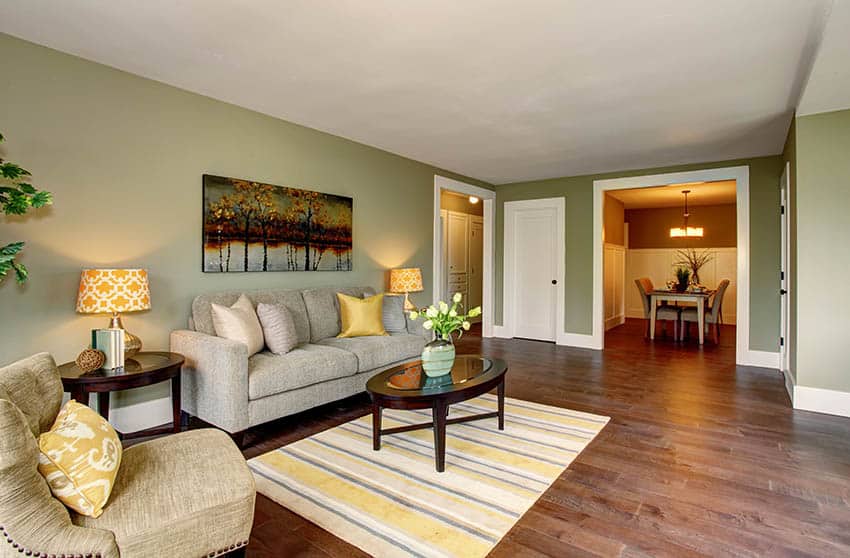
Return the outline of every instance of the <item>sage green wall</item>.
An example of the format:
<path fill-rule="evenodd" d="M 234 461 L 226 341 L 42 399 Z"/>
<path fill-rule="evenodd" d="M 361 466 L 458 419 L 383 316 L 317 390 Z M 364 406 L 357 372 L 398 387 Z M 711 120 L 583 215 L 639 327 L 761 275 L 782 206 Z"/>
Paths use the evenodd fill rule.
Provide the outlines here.
<path fill-rule="evenodd" d="M 780 312 L 778 291 L 780 258 L 779 183 L 782 166 L 781 155 L 758 158 L 625 171 L 502 185 L 496 186 L 496 233 L 495 284 L 496 298 L 495 319 L 497 324 L 502 324 L 502 286 L 503 258 L 502 254 L 504 203 L 510 201 L 554 197 L 566 197 L 566 234 L 565 329 L 569 333 L 591 334 L 592 316 L 592 258 L 593 180 L 661 173 L 747 165 L 750 171 L 750 247 L 751 251 L 750 272 L 751 289 L 750 300 L 750 349 L 777 352 Z"/>
<path fill-rule="evenodd" d="M 850 275 L 850 217 L 850 109 L 796 118 L 796 160 L 797 280 L 796 284 L 797 298 L 796 312 L 798 333 L 796 348 L 796 379 L 798 385 L 846 392 L 850 392 L 850 354 L 847 350 L 850 320 L 850 293 L 843 283 Z"/>
<path fill-rule="evenodd" d="M 797 168 L 796 141 L 796 118 L 792 118 L 782 155 L 783 163 L 789 163 L 789 173 L 788 182 L 789 198 L 786 210 L 788 216 L 789 232 L 789 277 L 790 288 L 789 317 L 789 371 L 796 382 L 797 313 L 797 242 L 796 193 L 797 177 L 796 172 Z"/>
<path fill-rule="evenodd" d="M 333 285 L 368 285 L 383 288 L 388 267 L 411 265 L 422 267 L 428 293 L 431 289 L 433 184 L 435 172 L 486 187 L 483 183 L 440 171 L 431 166 L 149 80 L 0 34 L 0 53 L 4 77 L 0 82 L 0 128 L 8 140 L 1 148 L 4 156 L 33 171 L 34 183 L 53 192 L 56 205 L 23 218 L 0 219 L 0 241 L 27 240 L 23 261 L 30 269 L 31 279 L 23 289 L 8 279 L 0 287 L 0 362 L 5 363 L 37 351 L 50 351 L 59 362 L 73 359 L 88 341 L 88 330 L 106 325 L 106 317 L 75 315 L 74 306 L 80 270 L 89 266 L 138 266 L 150 269 L 153 310 L 125 316 L 125 326 L 141 337 L 148 349 L 167 349 L 169 331 L 185 326 L 192 298 L 199 293 L 225 289 L 294 288 Z M 259 180 L 274 184 L 297 186 L 354 197 L 354 272 L 201 273 L 201 177 L 203 173 Z M 135 395 L 125 394 L 124 403 L 168 395 L 164 384 Z"/>

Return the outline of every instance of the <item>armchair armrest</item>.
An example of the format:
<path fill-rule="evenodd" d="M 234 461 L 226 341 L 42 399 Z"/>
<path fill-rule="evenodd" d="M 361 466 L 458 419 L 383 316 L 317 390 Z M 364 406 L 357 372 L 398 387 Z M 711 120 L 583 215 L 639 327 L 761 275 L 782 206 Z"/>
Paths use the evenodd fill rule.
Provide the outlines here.
<path fill-rule="evenodd" d="M 248 408 L 248 360 L 247 347 L 239 342 L 188 330 L 176 330 L 171 333 L 170 340 L 171 351 L 182 354 L 185 358 L 182 374 L 182 407 L 187 412 L 228 432 L 237 433 L 249 427 Z"/>
<path fill-rule="evenodd" d="M 406 325 L 408 333 L 412 335 L 416 335 L 422 337 L 427 342 L 433 341 L 433 332 L 422 327 L 425 320 L 422 318 L 415 320 L 410 319 L 409 315 L 405 315 Z"/>

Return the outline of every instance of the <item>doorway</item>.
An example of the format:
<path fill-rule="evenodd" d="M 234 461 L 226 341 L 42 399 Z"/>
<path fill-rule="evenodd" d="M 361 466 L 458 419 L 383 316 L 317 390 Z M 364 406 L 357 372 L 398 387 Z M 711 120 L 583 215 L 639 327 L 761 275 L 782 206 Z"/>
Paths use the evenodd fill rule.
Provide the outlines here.
<path fill-rule="evenodd" d="M 484 188 L 439 175 L 434 176 L 434 205 L 432 301 L 446 300 L 456 292 L 462 292 L 467 309 L 480 305 L 482 309 L 481 319 L 481 333 L 483 337 L 492 337 L 494 300 L 493 280 L 495 225 L 495 192 Z M 471 204 L 470 198 L 476 198 L 475 205 L 481 208 L 480 215 L 466 217 L 455 215 L 450 219 L 450 213 L 442 209 L 442 199 L 446 193 Z M 454 239 L 450 248 L 449 239 Z M 452 234 L 448 229 L 452 226 Z"/>
<path fill-rule="evenodd" d="M 505 251 L 504 272 L 504 301 L 505 323 L 509 328 L 508 336 L 545 341 L 559 342 L 563 329 L 564 322 L 565 198 L 547 198 L 534 200 L 508 202 L 504 204 L 505 217 L 504 234 Z"/>
<path fill-rule="evenodd" d="M 604 349 L 603 240 L 603 222 L 604 196 L 607 191 L 651 187 L 674 184 L 734 180 L 736 184 L 736 209 L 737 241 L 736 266 L 737 294 L 735 302 L 736 314 L 736 364 L 778 368 L 778 353 L 749 350 L 749 308 L 750 286 L 749 270 L 750 254 L 749 183 L 749 166 L 740 166 L 673 173 L 627 177 L 594 181 L 594 202 L 593 225 L 594 242 L 593 257 L 593 307 L 591 343 L 594 348 Z"/>

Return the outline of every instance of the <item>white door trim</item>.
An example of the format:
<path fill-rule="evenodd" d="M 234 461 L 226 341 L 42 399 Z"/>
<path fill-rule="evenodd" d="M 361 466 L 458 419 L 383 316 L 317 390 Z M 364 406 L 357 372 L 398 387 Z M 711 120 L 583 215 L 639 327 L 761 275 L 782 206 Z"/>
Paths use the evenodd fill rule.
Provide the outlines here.
<path fill-rule="evenodd" d="M 602 229 L 603 223 L 603 203 L 605 191 L 648 187 L 690 182 L 736 180 L 737 230 L 737 291 L 736 312 L 737 316 L 736 363 L 742 365 L 764 365 L 764 359 L 751 354 L 749 342 L 750 318 L 750 277 L 749 273 L 750 255 L 749 166 L 744 166 L 731 167 L 600 180 L 594 180 L 593 239 L 593 302 L 592 335 L 594 348 L 600 349 L 604 348 L 604 315 L 602 273 L 603 245 Z M 776 356 L 771 358 L 772 367 L 778 367 L 778 353 L 767 353 Z"/>
<path fill-rule="evenodd" d="M 442 263 L 441 252 L 441 226 L 440 222 L 441 190 L 448 190 L 478 197 L 483 204 L 484 212 L 482 314 L 482 336 L 487 337 L 493 337 L 494 297 L 494 278 L 495 202 L 496 192 L 440 175 L 434 175 L 434 194 L 433 253 L 432 302 L 439 301 L 441 294 Z"/>
<path fill-rule="evenodd" d="M 565 198 L 561 197 L 529 200 L 504 202 L 504 237 L 503 290 L 503 325 L 498 332 L 500 337 L 514 337 L 515 319 L 514 295 L 515 275 L 514 255 L 515 251 L 513 232 L 515 214 L 517 210 L 525 209 L 556 208 L 556 248 L 557 252 L 556 267 L 556 278 L 559 284 L 556 290 L 555 343 L 561 345 L 571 345 L 575 343 L 564 330 L 565 300 L 564 302 L 565 281 Z"/>
<path fill-rule="evenodd" d="M 780 348 L 780 370 L 784 373 L 791 373 L 790 366 L 791 340 L 790 331 L 790 292 L 792 287 L 791 281 L 790 234 L 790 163 L 786 162 L 780 181 L 781 225 L 780 224 L 781 244 L 781 287 L 784 291 L 780 299 L 781 309 L 780 334 L 782 341 Z"/>

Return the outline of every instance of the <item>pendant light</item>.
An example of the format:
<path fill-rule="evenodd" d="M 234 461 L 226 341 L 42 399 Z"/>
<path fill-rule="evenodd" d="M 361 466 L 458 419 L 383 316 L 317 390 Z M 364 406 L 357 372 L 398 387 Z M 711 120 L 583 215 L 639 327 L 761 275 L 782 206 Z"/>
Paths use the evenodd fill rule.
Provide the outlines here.
<path fill-rule="evenodd" d="M 692 227 L 688 226 L 688 219 L 690 216 L 688 208 L 688 194 L 692 191 L 688 190 L 683 190 L 684 200 L 683 227 L 677 227 L 671 228 L 669 233 L 671 238 L 678 237 L 704 237 L 704 231 L 703 227 Z"/>

